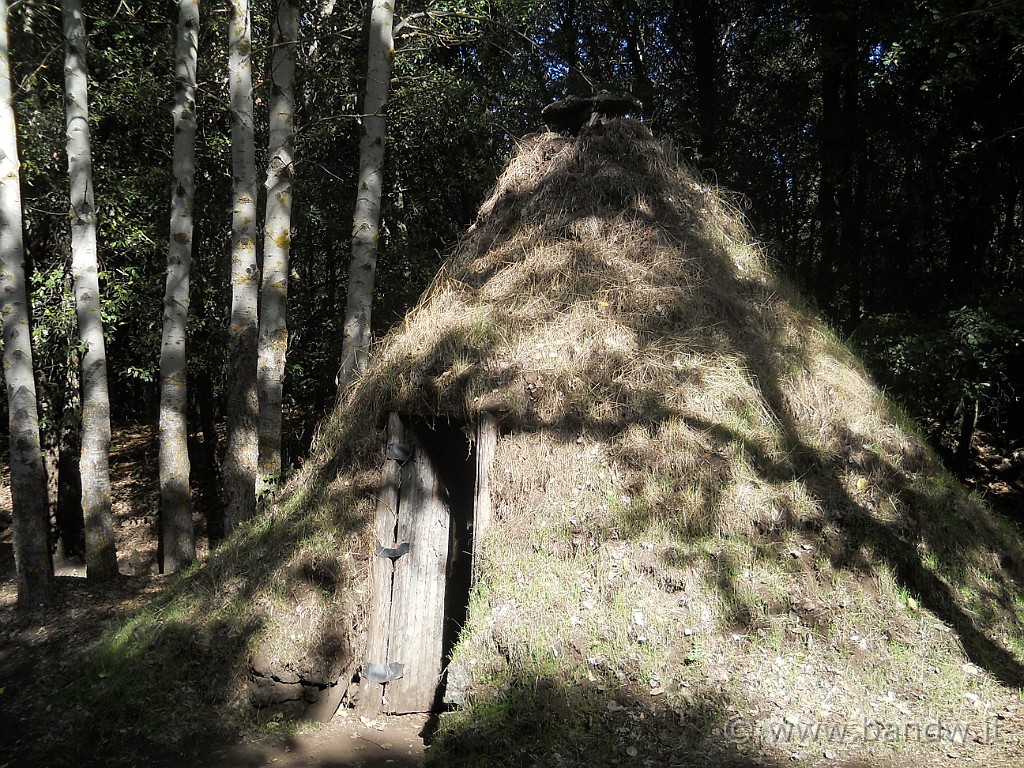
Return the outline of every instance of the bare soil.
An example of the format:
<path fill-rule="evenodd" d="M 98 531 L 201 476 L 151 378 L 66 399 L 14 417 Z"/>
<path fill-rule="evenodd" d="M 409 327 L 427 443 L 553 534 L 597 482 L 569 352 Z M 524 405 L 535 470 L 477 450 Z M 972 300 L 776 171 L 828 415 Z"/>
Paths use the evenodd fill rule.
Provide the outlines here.
<path fill-rule="evenodd" d="M 275 768 L 296 768 L 309 766 L 367 768 L 410 768 L 419 764 L 424 751 L 424 730 L 427 726 L 426 717 L 415 715 L 389 718 L 377 723 L 364 723 L 347 711 L 341 711 L 330 724 L 311 732 L 245 742 L 212 752 L 202 764 L 211 768 L 254 768 L 271 765 Z"/>
<path fill-rule="evenodd" d="M 1013 459 L 1013 442 L 1007 435 L 979 430 L 976 436 L 974 447 L 974 459 L 964 479 L 965 485 L 983 496 L 993 509 L 1012 520 L 1020 527 L 1024 528 L 1024 464 Z"/>

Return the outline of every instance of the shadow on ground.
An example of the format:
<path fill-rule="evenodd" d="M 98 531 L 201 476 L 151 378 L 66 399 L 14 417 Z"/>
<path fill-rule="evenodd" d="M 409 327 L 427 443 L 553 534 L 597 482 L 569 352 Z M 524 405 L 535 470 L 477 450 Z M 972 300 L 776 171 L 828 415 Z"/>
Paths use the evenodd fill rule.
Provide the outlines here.
<path fill-rule="evenodd" d="M 439 732 L 426 755 L 426 766 L 505 766 L 509 768 L 521 766 L 673 766 L 699 768 L 773 768 L 796 764 L 804 765 L 825 764 L 847 768 L 867 768 L 867 764 L 835 755 L 826 760 L 823 756 L 829 745 L 816 739 L 782 738 L 776 746 L 768 741 L 774 736 L 767 724 L 754 720 L 740 721 L 727 715 L 728 703 L 719 690 L 679 691 L 640 696 L 623 689 L 605 691 L 589 683 L 570 685 L 549 676 L 519 678 L 473 706 L 472 717 L 458 711 L 443 716 Z M 872 763 L 873 767 L 887 765 L 883 761 Z"/>

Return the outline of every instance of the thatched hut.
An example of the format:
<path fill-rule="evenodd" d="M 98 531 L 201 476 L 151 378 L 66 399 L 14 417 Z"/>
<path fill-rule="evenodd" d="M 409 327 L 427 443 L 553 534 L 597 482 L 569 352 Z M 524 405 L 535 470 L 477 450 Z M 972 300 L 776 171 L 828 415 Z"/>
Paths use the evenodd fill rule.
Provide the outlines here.
<path fill-rule="evenodd" d="M 469 706 L 474 719 L 454 720 L 449 739 L 519 754 L 524 717 L 539 730 L 582 729 L 627 761 L 710 751 L 759 749 L 783 755 L 793 744 L 764 745 L 722 730 L 737 718 L 797 723 L 908 722 L 975 717 L 979 699 L 998 707 L 1024 679 L 1022 551 L 1011 532 L 948 478 L 921 439 L 872 383 L 856 359 L 769 269 L 736 211 L 693 176 L 640 122 L 616 118 L 584 128 L 578 138 L 549 133 L 527 137 L 463 240 L 414 310 L 375 350 L 369 368 L 324 426 L 313 457 L 285 495 L 283 510 L 342 509 L 347 520 L 360 520 L 366 564 L 353 572 L 357 604 L 352 641 L 364 713 L 435 708 L 441 700 Z M 539 741 L 533 734 L 531 760 L 571 759 L 559 737 Z M 860 754 L 865 744 L 841 740 L 816 752 Z M 971 741 L 957 750 L 990 748 Z"/>

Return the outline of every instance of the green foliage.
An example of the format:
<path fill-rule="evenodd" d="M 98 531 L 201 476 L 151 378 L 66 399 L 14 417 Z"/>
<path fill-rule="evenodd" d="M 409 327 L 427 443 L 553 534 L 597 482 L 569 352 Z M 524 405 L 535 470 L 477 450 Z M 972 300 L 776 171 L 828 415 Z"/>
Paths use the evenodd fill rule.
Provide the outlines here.
<path fill-rule="evenodd" d="M 998 307 L 976 308 L 963 307 L 934 318 L 915 317 L 908 314 L 894 314 L 874 318 L 859 329 L 857 338 L 875 374 L 918 416 L 938 422 L 949 421 L 948 413 L 964 399 L 980 401 L 993 415 L 1003 415 L 1019 406 L 1020 394 L 1015 388 L 1016 376 L 1024 360 L 1024 324 L 1020 307 L 1007 304 Z"/>

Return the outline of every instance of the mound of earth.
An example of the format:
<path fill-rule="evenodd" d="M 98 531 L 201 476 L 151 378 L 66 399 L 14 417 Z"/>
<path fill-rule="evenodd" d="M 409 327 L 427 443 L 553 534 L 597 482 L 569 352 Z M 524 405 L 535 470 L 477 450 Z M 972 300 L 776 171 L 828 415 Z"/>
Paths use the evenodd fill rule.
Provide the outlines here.
<path fill-rule="evenodd" d="M 450 500 L 452 466 L 481 454 L 478 425 L 495 424 L 493 455 L 463 482 L 490 522 L 450 548 L 472 557 L 470 588 L 448 620 L 438 700 L 450 702 L 426 759 L 438 765 L 904 765 L 969 761 L 1018 766 L 1024 734 L 1020 691 L 1024 680 L 1024 554 L 1016 531 L 948 476 L 917 431 L 881 393 L 856 359 L 769 268 L 736 212 L 636 121 L 612 118 L 585 126 L 575 138 L 549 133 L 525 138 L 474 224 L 413 312 L 373 350 L 371 365 L 322 426 L 311 458 L 258 517 L 72 661 L 85 680 L 62 693 L 68 712 L 55 732 L 82 742 L 132 744 L 136 755 L 171 754 L 198 733 L 284 727 L 281 710 L 253 707 L 254 675 L 296 674 L 314 659 L 327 667 L 345 711 L 353 704 L 349 682 L 368 676 L 367 636 L 375 630 L 371 574 L 382 552 L 400 568 L 404 558 L 372 529 L 389 463 L 418 460 L 388 447 L 384 426 L 392 414 L 450 444 L 438 460 L 435 497 Z"/>

